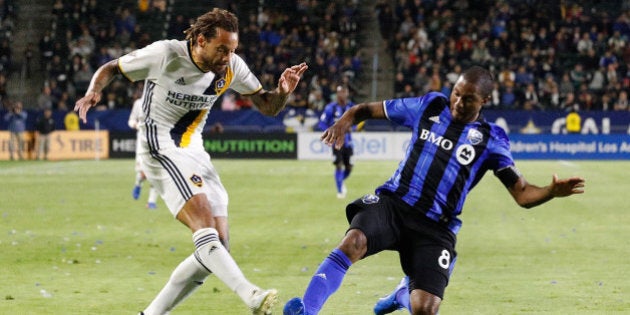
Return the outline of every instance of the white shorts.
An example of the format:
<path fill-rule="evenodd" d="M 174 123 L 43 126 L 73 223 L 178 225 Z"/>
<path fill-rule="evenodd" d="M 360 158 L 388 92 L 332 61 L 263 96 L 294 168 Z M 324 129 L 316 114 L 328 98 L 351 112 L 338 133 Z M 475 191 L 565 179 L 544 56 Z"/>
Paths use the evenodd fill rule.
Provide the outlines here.
<path fill-rule="evenodd" d="M 176 216 L 190 198 L 197 194 L 205 194 L 209 201 L 214 216 L 228 216 L 228 196 L 219 176 L 211 162 L 209 154 L 202 149 L 180 148 L 174 148 L 158 152 L 153 156 L 148 153 L 140 154 L 143 170 L 148 180 L 158 192 L 173 215 Z"/>

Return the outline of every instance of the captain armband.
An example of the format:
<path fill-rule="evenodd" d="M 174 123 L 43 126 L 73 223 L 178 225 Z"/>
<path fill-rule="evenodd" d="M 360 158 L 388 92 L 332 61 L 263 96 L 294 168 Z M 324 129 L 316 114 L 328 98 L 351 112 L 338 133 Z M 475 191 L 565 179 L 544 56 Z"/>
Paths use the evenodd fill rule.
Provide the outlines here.
<path fill-rule="evenodd" d="M 498 177 L 505 187 L 508 188 L 512 187 L 519 179 L 522 175 L 514 165 L 510 165 L 510 166 L 505 167 L 498 170 L 494 172 L 496 177 Z"/>

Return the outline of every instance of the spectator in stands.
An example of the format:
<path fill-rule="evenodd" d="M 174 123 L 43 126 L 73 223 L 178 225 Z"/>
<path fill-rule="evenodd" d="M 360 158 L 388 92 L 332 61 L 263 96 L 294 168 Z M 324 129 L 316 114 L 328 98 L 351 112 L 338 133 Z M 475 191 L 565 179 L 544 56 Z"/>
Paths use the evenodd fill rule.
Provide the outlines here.
<path fill-rule="evenodd" d="M 573 93 L 575 91 L 575 87 L 572 81 L 568 72 L 565 72 L 562 76 L 562 78 L 559 84 L 559 88 L 560 96 L 562 99 L 566 98 L 569 93 Z"/>
<path fill-rule="evenodd" d="M 588 84 L 588 89 L 597 95 L 601 94 L 606 84 L 605 68 L 603 66 L 592 72 L 592 76 L 590 81 Z"/>
<path fill-rule="evenodd" d="M 23 105 L 21 101 L 17 101 L 9 108 L 9 112 L 5 114 L 4 119 L 8 124 L 8 130 L 10 134 L 9 145 L 9 152 L 10 160 L 14 160 L 14 155 L 21 161 L 23 158 L 23 152 L 25 149 L 25 142 L 24 135 L 26 128 L 27 112 L 23 110 Z"/>
<path fill-rule="evenodd" d="M 526 89 L 526 87 L 530 84 L 534 84 L 535 80 L 533 73 L 530 71 L 528 69 L 525 65 L 520 65 L 517 67 L 517 71 L 515 74 L 514 78 L 514 82 L 519 88 L 520 89 Z"/>
<path fill-rule="evenodd" d="M 52 94 L 52 90 L 50 86 L 49 85 L 45 85 L 42 89 L 40 94 L 37 99 L 37 106 L 39 110 L 52 109 L 53 109 L 54 105 L 54 102 Z"/>
<path fill-rule="evenodd" d="M 615 101 L 613 108 L 613 110 L 618 111 L 626 111 L 630 110 L 630 107 L 628 97 L 628 93 L 624 90 L 623 90 L 619 92 L 618 97 Z"/>
<path fill-rule="evenodd" d="M 308 97 L 308 101 L 309 107 L 318 112 L 321 112 L 326 104 L 326 102 L 323 97 L 321 90 L 322 89 L 316 88 L 310 90 Z"/>
<path fill-rule="evenodd" d="M 90 82 L 91 77 L 93 76 L 94 72 L 91 67 L 88 63 L 81 63 L 81 67 L 78 71 L 74 73 L 73 78 L 73 83 L 76 90 L 76 95 L 83 95 L 87 89 Z"/>
<path fill-rule="evenodd" d="M 7 73 L 10 72 L 12 63 L 12 51 L 9 40 L 8 38 L 4 38 L 0 40 L 0 71 Z"/>
<path fill-rule="evenodd" d="M 7 107 L 8 103 L 6 99 L 7 99 L 7 78 L 5 74 L 1 72 L 0 73 L 0 107 Z"/>
<path fill-rule="evenodd" d="M 55 121 L 52 115 L 52 109 L 48 108 L 43 110 L 42 114 L 38 118 L 36 124 L 36 132 L 37 154 L 36 156 L 38 160 L 47 160 L 50 149 L 50 138 L 51 134 L 55 129 Z"/>
<path fill-rule="evenodd" d="M 581 106 L 577 99 L 576 98 L 574 93 L 572 92 L 568 92 L 564 100 L 560 103 L 560 109 L 567 112 L 574 111 L 579 111 L 579 110 Z"/>
<path fill-rule="evenodd" d="M 502 109 L 516 109 L 517 107 L 517 99 L 516 94 L 514 91 L 514 87 L 511 85 L 506 85 L 501 93 L 501 103 L 500 105 Z"/>
<path fill-rule="evenodd" d="M 523 109 L 528 110 L 539 110 L 544 109 L 542 105 L 539 100 L 538 92 L 535 87 L 533 83 L 528 83 L 520 101 L 521 104 L 523 104 Z"/>

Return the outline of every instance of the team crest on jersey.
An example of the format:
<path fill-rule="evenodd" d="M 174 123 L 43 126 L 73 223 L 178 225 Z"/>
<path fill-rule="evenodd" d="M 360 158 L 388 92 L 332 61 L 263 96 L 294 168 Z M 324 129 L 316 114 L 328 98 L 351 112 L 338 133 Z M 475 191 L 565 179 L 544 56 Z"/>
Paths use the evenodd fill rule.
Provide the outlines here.
<path fill-rule="evenodd" d="M 375 195 L 371 194 L 366 194 L 368 195 L 364 195 L 361 199 L 364 204 L 373 204 L 378 202 L 379 201 L 379 197 Z"/>
<path fill-rule="evenodd" d="M 483 140 L 483 134 L 479 131 L 475 129 L 471 129 L 468 131 L 467 138 L 468 142 L 472 144 L 472 145 L 476 145 L 482 142 Z"/>
<path fill-rule="evenodd" d="M 199 176 L 195 174 L 193 174 L 190 178 L 191 182 L 196 186 L 198 187 L 202 187 L 203 183 L 202 178 Z"/>
<path fill-rule="evenodd" d="M 226 82 L 225 78 L 222 78 L 215 82 L 216 89 L 215 87 L 215 89 L 217 92 L 221 90 L 225 87 Z"/>

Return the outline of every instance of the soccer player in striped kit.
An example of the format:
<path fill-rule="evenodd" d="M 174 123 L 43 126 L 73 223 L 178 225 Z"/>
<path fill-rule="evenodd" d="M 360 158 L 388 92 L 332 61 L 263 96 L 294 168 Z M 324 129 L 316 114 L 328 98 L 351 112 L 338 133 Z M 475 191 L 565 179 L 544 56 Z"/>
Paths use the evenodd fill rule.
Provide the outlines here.
<path fill-rule="evenodd" d="M 352 170 L 353 164 L 352 157 L 354 153 L 352 140 L 351 129 L 345 135 L 345 139 L 341 148 L 332 148 L 332 153 L 334 158 L 333 163 L 335 167 L 334 178 L 337 191 L 337 198 L 341 199 L 346 197 L 347 191 L 345 181 L 349 176 Z M 351 108 L 354 104 L 349 97 L 349 90 L 347 86 L 339 85 L 336 89 L 336 101 L 326 105 L 320 117 L 318 126 L 321 130 L 325 130 L 333 125 L 347 110 Z"/>
<path fill-rule="evenodd" d="M 269 314 L 278 297 L 275 289 L 264 290 L 248 281 L 228 251 L 228 195 L 204 147 L 201 134 L 209 111 L 216 100 L 229 88 L 250 97 L 260 112 L 266 115 L 276 115 L 283 109 L 289 96 L 295 89 L 307 67 L 305 63 L 292 66 L 284 70 L 279 79 L 277 89 L 266 91 L 244 61 L 235 52 L 238 46 L 238 21 L 235 15 L 225 10 L 213 9 L 197 18 L 186 32 L 186 40 L 161 40 L 102 65 L 95 73 L 84 97 L 78 100 L 74 108 L 85 123 L 87 111 L 101 101 L 101 93 L 116 74 L 121 74 L 131 81 L 145 80 L 142 105 L 144 121 L 138 125 L 141 134 L 139 154 L 142 160 L 142 168 L 148 180 L 157 190 L 174 217 L 191 230 L 195 251 L 179 264 L 162 290 L 141 315 L 167 314 L 204 282 L 211 272 L 240 297 L 253 314 Z"/>
<path fill-rule="evenodd" d="M 386 119 L 413 129 L 412 138 L 404 158 L 391 178 L 376 189 L 375 194 L 366 195 L 347 205 L 346 213 L 350 226 L 342 241 L 319 266 L 309 284 L 303 297 L 289 300 L 284 307 L 284 315 L 306 314 L 311 315 L 318 314 L 328 297 L 338 289 L 349 267 L 359 260 L 384 250 L 399 251 L 401 266 L 409 281 L 403 281 L 400 287 L 401 294 L 377 306 L 374 313 L 383 314 L 405 307 L 413 314 L 436 314 L 456 260 L 456 237 L 462 223 L 458 216 L 461 212 L 468 192 L 478 183 L 486 171 L 493 171 L 519 205 L 526 208 L 537 206 L 554 198 L 583 193 L 584 179 L 577 177 L 559 179 L 555 174 L 549 186 L 540 187 L 528 183 L 515 166 L 509 148 L 509 139 L 500 127 L 484 120 L 480 112 L 483 104 L 490 100 L 494 79 L 487 69 L 475 66 L 462 73 L 455 85 L 449 100 L 441 93 L 431 92 L 421 97 L 389 100 L 356 105 L 346 112 L 337 123 L 323 133 L 321 138 L 325 143 L 339 147 L 343 144 L 345 132 L 352 126 L 366 119 Z"/>

